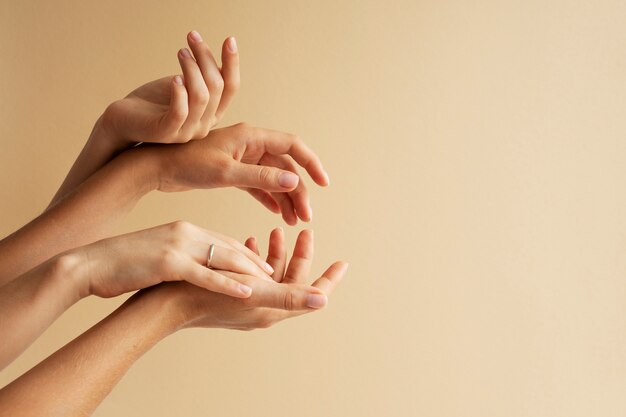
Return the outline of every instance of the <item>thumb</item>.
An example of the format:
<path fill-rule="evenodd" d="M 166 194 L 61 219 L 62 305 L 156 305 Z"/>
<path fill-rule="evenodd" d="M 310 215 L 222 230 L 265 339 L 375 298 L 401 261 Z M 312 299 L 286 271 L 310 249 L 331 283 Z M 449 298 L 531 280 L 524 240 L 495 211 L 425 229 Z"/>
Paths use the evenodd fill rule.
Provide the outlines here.
<path fill-rule="evenodd" d="M 290 191 L 296 188 L 300 179 L 298 175 L 290 171 L 283 170 L 278 168 L 261 165 L 254 165 L 242 163 L 236 163 L 231 172 L 233 182 L 235 186 L 253 188 L 264 190 L 270 192 L 283 192 Z"/>
<path fill-rule="evenodd" d="M 328 298 L 324 293 L 316 288 L 302 285 L 286 284 L 281 284 L 269 285 L 260 285 L 256 286 L 253 293 L 257 303 L 261 306 L 289 311 L 315 310 L 323 308 L 328 304 Z"/>

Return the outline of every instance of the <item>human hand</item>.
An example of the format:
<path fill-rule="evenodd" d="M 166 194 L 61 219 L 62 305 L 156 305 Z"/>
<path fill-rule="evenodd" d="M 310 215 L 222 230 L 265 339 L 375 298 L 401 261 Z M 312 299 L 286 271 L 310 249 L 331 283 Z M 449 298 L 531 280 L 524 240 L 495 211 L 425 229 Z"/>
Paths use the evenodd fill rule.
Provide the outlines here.
<path fill-rule="evenodd" d="M 162 284 L 154 289 L 162 293 L 170 302 L 165 304 L 173 307 L 172 317 L 180 317 L 178 328 L 200 327 L 223 328 L 242 330 L 251 330 L 257 328 L 267 328 L 284 319 L 315 311 L 326 306 L 327 298 L 346 273 L 348 266 L 345 262 L 336 262 L 327 269 L 322 276 L 311 285 L 306 284 L 310 270 L 313 252 L 313 234 L 309 231 L 301 232 L 295 245 L 293 257 L 285 271 L 286 259 L 282 230 L 278 229 L 271 234 L 268 261 L 276 266 L 274 276 L 276 282 L 262 281 L 246 275 L 224 272 L 228 275 L 253 288 L 252 296 L 245 299 L 237 299 L 210 292 L 201 291 L 185 283 Z"/>
<path fill-rule="evenodd" d="M 240 82 L 239 65 L 239 57 L 235 38 L 230 37 L 225 40 L 222 47 L 222 68 L 219 68 L 208 46 L 195 30 L 186 35 L 191 52 L 185 47 L 178 52 L 178 59 L 184 76 L 165 77 L 148 83 L 131 92 L 128 96 L 109 105 L 102 118 L 102 128 L 111 137 L 126 145 L 139 142 L 182 143 L 194 139 L 204 138 L 213 127 L 219 122 L 237 90 Z"/>
<path fill-rule="evenodd" d="M 184 280 L 201 288 L 234 297 L 245 298 L 251 295 L 251 287 L 241 284 L 224 271 L 248 275 L 250 282 L 260 278 L 272 282 L 268 274 L 273 273 L 272 267 L 246 247 L 236 240 L 218 233 L 205 230 L 184 221 L 176 222 L 100 241 L 74 251 L 86 261 L 87 269 L 83 275 L 81 289 L 83 296 L 91 294 L 103 297 L 112 297 L 128 292 L 152 286 L 165 281 L 180 281 Z M 215 245 L 209 268 L 206 267 L 211 243 Z"/>
<path fill-rule="evenodd" d="M 281 212 L 284 219 L 290 225 L 296 224 L 298 218 L 304 221 L 311 221 L 312 215 L 307 189 L 304 183 L 297 174 L 296 163 L 305 168 L 316 184 L 323 186 L 328 185 L 329 179 L 318 157 L 301 139 L 294 135 L 270 130 L 252 127 L 242 123 L 236 125 L 211 131 L 206 138 L 178 145 L 147 147 L 147 151 L 151 151 L 157 154 L 158 176 L 158 190 L 169 192 L 198 188 L 211 188 L 235 186 L 246 190 L 273 212 Z"/>

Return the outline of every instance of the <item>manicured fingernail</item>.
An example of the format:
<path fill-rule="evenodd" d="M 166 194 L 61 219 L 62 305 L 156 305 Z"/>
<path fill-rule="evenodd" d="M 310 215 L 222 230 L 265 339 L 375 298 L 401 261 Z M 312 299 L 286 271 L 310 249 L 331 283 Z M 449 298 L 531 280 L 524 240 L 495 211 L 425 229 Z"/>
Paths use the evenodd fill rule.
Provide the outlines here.
<path fill-rule="evenodd" d="M 326 295 L 320 294 L 309 294 L 307 297 L 307 306 L 311 308 L 318 309 L 325 307 L 327 303 L 327 299 Z"/>
<path fill-rule="evenodd" d="M 190 37 L 193 41 L 198 42 L 202 42 L 202 38 L 200 34 L 196 31 L 195 30 L 191 32 L 190 33 Z"/>
<path fill-rule="evenodd" d="M 179 55 L 183 58 L 188 58 L 192 56 L 187 48 L 183 48 L 179 51 Z"/>
<path fill-rule="evenodd" d="M 324 173 L 326 180 L 327 185 L 331 184 L 330 183 L 330 179 L 328 174 L 325 170 Z"/>
<path fill-rule="evenodd" d="M 252 288 L 249 287 L 245 285 L 241 284 L 240 283 L 239 288 L 240 292 L 245 295 L 250 295 L 252 292 Z"/>
<path fill-rule="evenodd" d="M 178 85 L 182 85 L 183 83 L 182 77 L 181 77 L 178 75 L 177 74 L 174 78 L 174 83 Z"/>
<path fill-rule="evenodd" d="M 283 172 L 279 177 L 278 181 L 280 186 L 286 188 L 291 189 L 296 187 L 299 181 L 299 177 L 295 174 L 290 172 Z"/>
<path fill-rule="evenodd" d="M 236 40 L 234 37 L 230 37 L 228 40 L 227 45 L 228 48 L 231 53 L 236 53 L 237 51 L 237 45 Z"/>
<path fill-rule="evenodd" d="M 274 269 L 272 267 L 269 263 L 265 263 L 264 265 L 264 269 L 270 274 L 272 274 L 274 273 Z"/>

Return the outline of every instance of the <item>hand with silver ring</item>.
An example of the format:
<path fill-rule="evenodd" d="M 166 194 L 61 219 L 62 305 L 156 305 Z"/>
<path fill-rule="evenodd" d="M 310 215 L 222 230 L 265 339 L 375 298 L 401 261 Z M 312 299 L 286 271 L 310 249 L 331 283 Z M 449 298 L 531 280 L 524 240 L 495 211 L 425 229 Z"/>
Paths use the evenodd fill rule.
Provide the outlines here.
<path fill-rule="evenodd" d="M 100 241 L 69 252 L 63 255 L 66 259 L 80 258 L 85 260 L 82 264 L 82 269 L 87 269 L 81 281 L 81 290 L 84 295 L 95 295 L 103 297 L 112 297 L 128 292 L 152 286 L 165 281 L 187 281 L 201 288 L 234 297 L 245 298 L 251 296 L 251 288 L 225 275 L 223 271 L 249 275 L 262 280 L 270 281 L 273 268 L 256 254 L 235 239 L 196 226 L 186 222 L 180 221 Z"/>

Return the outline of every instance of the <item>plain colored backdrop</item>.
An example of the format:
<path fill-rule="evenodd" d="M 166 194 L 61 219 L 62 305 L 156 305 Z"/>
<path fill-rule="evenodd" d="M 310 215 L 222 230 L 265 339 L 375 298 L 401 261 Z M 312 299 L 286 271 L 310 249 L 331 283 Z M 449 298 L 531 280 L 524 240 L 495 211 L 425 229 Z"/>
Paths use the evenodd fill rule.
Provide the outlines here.
<path fill-rule="evenodd" d="M 625 1 L 449 1 L 126 1 L 0 1 L 0 231 L 4 236 L 39 214 L 51 198 L 105 106 L 146 81 L 179 72 L 176 55 L 190 29 L 197 29 L 217 52 L 224 37 L 236 35 L 241 53 L 242 87 L 222 126 L 240 121 L 298 133 L 318 152 L 332 177 L 329 189 L 312 188 L 316 245 L 315 276 L 336 258 L 349 261 L 352 268 L 324 311 L 277 325 L 265 331 L 188 330 L 168 338 L 139 360 L 94 415 L 99 416 L 297 416 L 410 416 L 604 416 L 626 416 L 626 5 Z M 148 195 L 119 227 L 119 233 L 181 219 L 243 239 L 253 234 L 265 242 L 270 229 L 283 223 L 238 189 Z M 124 300 L 85 299 L 65 314 L 21 357 L 0 375 L 0 383 L 7 383 L 102 318 Z M 304 225 L 287 229 L 290 242 Z"/>

